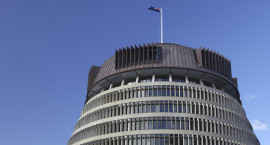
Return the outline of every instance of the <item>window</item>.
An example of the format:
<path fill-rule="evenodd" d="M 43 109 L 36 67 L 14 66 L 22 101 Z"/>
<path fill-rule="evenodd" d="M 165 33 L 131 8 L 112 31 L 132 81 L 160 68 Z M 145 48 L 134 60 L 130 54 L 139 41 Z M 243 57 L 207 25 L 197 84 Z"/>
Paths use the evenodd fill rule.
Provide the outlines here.
<path fill-rule="evenodd" d="M 189 83 L 196 84 L 200 84 L 200 83 L 199 79 L 191 78 L 189 76 L 188 81 Z"/>
<path fill-rule="evenodd" d="M 138 82 L 142 83 L 147 82 L 152 82 L 152 76 L 148 76 L 144 77 L 140 77 L 140 81 Z"/>
<path fill-rule="evenodd" d="M 183 76 L 173 76 L 172 79 L 173 82 L 185 82 L 185 77 Z"/>
<path fill-rule="evenodd" d="M 169 76 L 155 76 L 155 81 L 158 82 L 162 82 L 160 81 L 164 82 L 168 82 L 169 80 Z"/>

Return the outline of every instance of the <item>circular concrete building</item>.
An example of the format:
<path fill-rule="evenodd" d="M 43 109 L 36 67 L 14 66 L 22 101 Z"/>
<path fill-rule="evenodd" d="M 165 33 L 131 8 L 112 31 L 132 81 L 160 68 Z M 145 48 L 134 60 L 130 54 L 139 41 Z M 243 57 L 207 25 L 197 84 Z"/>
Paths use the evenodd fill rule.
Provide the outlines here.
<path fill-rule="evenodd" d="M 260 143 L 254 133 L 251 125 L 247 118 L 241 103 L 239 92 L 237 88 L 237 78 L 232 78 L 231 67 L 231 63 L 228 59 L 221 55 L 208 49 L 200 48 L 196 49 L 175 44 L 161 43 L 133 46 L 120 49 L 115 51 L 115 55 L 106 60 L 102 66 L 92 66 L 89 72 L 87 95 L 83 110 L 67 145 L 259 145 Z"/>

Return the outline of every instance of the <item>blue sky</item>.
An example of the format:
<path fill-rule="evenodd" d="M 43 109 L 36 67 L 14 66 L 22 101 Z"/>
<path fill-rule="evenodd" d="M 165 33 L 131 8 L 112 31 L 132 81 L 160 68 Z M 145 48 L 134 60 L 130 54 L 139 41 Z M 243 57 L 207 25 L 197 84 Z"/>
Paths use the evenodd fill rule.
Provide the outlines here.
<path fill-rule="evenodd" d="M 255 131 L 262 145 L 266 145 L 270 142 L 269 133 L 270 117 L 268 113 L 270 109 L 269 85 L 270 79 L 270 51 L 269 46 L 270 34 L 269 1 L 220 0 L 216 1 L 173 0 L 169 1 L 161 0 L 138 0 L 134 1 L 120 0 L 109 1 L 99 0 L 48 0 L 44 1 L 34 0 L 0 0 L 0 112 L 1 116 L 0 123 L 0 131 L 1 145 L 57 145 L 66 144 L 80 115 L 85 100 L 88 71 L 92 65 L 100 65 L 108 58 L 114 54 L 114 50 L 123 47 L 141 43 L 159 42 L 160 36 L 160 18 L 158 13 L 146 10 L 151 5 L 164 8 L 164 42 L 175 43 L 196 48 L 203 46 L 221 53 L 232 61 L 232 67 L 233 77 L 237 77 L 242 101 L 249 120 L 253 123 Z"/>

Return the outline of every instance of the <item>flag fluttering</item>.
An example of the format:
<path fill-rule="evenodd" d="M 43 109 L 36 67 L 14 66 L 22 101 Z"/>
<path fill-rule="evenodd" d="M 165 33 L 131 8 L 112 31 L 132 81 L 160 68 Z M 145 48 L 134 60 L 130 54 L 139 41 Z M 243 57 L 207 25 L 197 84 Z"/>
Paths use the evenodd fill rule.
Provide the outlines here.
<path fill-rule="evenodd" d="M 150 10 L 160 13 L 161 19 L 161 33 L 160 31 L 161 35 L 161 43 L 163 43 L 163 12 L 162 8 L 156 8 L 152 6 L 151 6 L 147 9 Z"/>
<path fill-rule="evenodd" d="M 152 6 L 149 8 L 147 9 L 149 10 L 153 10 L 151 11 L 159 12 L 160 14 L 161 8 L 156 8 Z"/>

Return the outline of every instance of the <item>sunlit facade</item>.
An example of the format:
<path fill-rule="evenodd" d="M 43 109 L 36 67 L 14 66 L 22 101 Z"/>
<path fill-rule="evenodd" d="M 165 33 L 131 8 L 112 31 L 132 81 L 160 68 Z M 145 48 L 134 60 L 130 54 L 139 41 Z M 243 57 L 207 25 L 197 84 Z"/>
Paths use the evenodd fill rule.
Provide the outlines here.
<path fill-rule="evenodd" d="M 226 58 L 221 55 L 206 49 L 201 48 L 195 49 L 175 44 L 159 43 L 142 45 L 123 48 L 115 51 L 115 55 L 105 61 L 102 66 L 92 66 L 89 72 L 87 95 L 83 110 L 70 139 L 67 145 L 259 145 L 260 143 L 254 133 L 251 125 L 247 118 L 244 110 L 241 104 L 240 96 L 237 87 L 237 78 L 232 78 L 231 69 L 231 62 Z"/>

